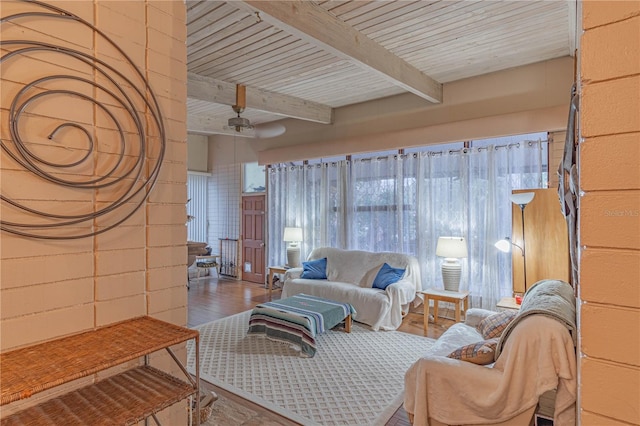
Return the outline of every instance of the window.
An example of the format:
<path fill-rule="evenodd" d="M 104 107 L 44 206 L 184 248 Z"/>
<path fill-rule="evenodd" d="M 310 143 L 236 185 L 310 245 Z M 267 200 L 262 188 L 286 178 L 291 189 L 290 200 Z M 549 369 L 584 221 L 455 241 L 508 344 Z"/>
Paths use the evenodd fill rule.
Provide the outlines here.
<path fill-rule="evenodd" d="M 265 167 L 260 165 L 256 162 L 243 164 L 243 193 L 258 193 L 265 192 L 266 188 Z"/>
<path fill-rule="evenodd" d="M 412 254 L 418 258 L 426 286 L 441 286 L 440 260 L 435 253 L 438 236 L 464 236 L 468 243 L 469 257 L 463 261 L 463 289 L 470 289 L 473 306 L 491 308 L 500 298 L 512 294 L 510 258 L 501 258 L 492 243 L 511 234 L 511 203 L 509 197 L 513 189 L 541 188 L 546 186 L 547 144 L 535 135 L 521 135 L 517 137 L 469 142 L 466 149 L 463 142 L 409 149 L 403 155 L 395 151 L 353 155 L 351 159 L 327 163 L 320 160 L 306 164 L 276 166 L 269 170 L 269 261 L 273 264 L 283 263 L 281 235 L 284 226 L 299 226 L 303 228 L 302 256 L 306 257 L 313 248 L 325 246 L 374 251 L 391 251 Z"/>
<path fill-rule="evenodd" d="M 207 225 L 208 221 L 207 214 L 207 201 L 208 203 L 207 190 L 208 174 L 195 172 L 188 172 L 187 189 L 188 196 L 187 209 L 188 220 L 187 225 L 187 239 L 190 241 L 207 242 Z"/>

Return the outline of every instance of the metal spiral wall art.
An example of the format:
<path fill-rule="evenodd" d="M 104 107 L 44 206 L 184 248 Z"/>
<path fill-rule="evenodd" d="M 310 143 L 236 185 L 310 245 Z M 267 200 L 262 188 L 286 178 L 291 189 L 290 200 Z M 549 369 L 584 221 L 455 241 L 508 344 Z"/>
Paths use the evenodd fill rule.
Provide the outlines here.
<path fill-rule="evenodd" d="M 18 2 L 19 9 L 0 19 L 1 45 L 4 53 L 0 60 L 2 77 L 1 98 L 3 113 L 0 139 L 2 163 L 0 229 L 5 232 L 31 238 L 60 240 L 90 237 L 110 230 L 126 221 L 144 204 L 156 182 L 165 153 L 165 130 L 158 102 L 145 76 L 128 55 L 103 32 L 82 18 L 57 7 L 37 1 Z M 3 12 L 10 8 L 3 5 Z"/>

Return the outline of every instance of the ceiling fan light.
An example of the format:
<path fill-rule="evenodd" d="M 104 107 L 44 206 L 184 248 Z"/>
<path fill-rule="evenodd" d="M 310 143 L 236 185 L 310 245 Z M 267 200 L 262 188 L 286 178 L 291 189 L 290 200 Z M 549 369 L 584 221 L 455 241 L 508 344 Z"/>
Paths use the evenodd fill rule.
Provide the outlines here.
<path fill-rule="evenodd" d="M 235 117 L 228 119 L 228 125 L 229 127 L 233 127 L 238 132 L 242 131 L 244 129 L 249 129 L 253 128 L 249 120 L 245 118 L 241 117 Z"/>

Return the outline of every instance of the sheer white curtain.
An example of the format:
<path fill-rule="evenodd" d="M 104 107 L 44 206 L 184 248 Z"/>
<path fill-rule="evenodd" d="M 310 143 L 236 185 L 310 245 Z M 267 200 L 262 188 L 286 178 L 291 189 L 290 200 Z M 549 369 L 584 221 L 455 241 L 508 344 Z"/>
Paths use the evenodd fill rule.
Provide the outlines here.
<path fill-rule="evenodd" d="M 270 167 L 269 174 L 268 205 L 269 209 L 268 232 L 268 264 L 273 265 L 286 264 L 286 243 L 282 240 L 285 227 L 301 227 L 303 231 L 303 240 L 300 245 L 301 249 L 301 259 L 305 260 L 313 248 L 322 246 L 345 247 L 347 235 L 344 206 L 345 190 L 349 180 L 346 172 L 347 166 L 345 161 L 307 165 Z"/>
<path fill-rule="evenodd" d="M 418 260 L 422 267 L 422 278 L 424 287 L 430 287 L 443 288 L 440 265 L 442 260 L 435 255 L 437 241 L 440 236 L 462 236 L 467 239 L 467 195 L 466 187 L 467 177 L 466 156 L 460 152 L 420 153 L 417 159 L 417 193 L 416 197 L 418 208 L 417 224 L 419 244 L 417 254 Z M 463 273 L 467 270 L 468 259 L 462 259 Z M 461 283 L 461 289 L 467 289 L 467 282 L 463 279 Z"/>
<path fill-rule="evenodd" d="M 303 192 L 303 208 L 299 218 L 299 224 L 303 229 L 304 240 L 301 246 L 301 258 L 305 259 L 313 248 L 322 246 L 345 247 L 345 238 L 348 234 L 345 228 L 344 205 L 345 190 L 348 180 L 345 161 L 336 162 L 323 163 L 304 166 L 304 175 L 300 186 Z"/>
<path fill-rule="evenodd" d="M 350 184 L 346 203 L 347 221 L 347 247 L 351 249 L 378 251 L 409 252 L 408 248 L 405 244 L 404 224 L 406 220 L 405 209 L 413 209 L 414 205 L 407 205 L 404 195 L 407 192 L 415 192 L 415 177 L 404 178 L 404 156 L 396 155 L 387 156 L 353 160 L 350 166 Z"/>
<path fill-rule="evenodd" d="M 416 255 L 422 266 L 423 287 L 443 287 L 440 266 L 442 260 L 434 255 L 439 236 L 464 236 L 468 243 L 469 258 L 463 260 L 463 278 L 460 287 L 471 292 L 471 306 L 493 308 L 500 298 L 511 294 L 511 257 L 494 248 L 495 241 L 511 235 L 511 203 L 509 198 L 512 190 L 542 187 L 545 180 L 541 142 L 521 142 L 516 144 L 431 153 L 427 152 L 307 165 L 270 167 L 268 196 L 269 210 L 268 230 L 269 264 L 284 264 L 286 256 L 286 245 L 282 240 L 284 226 L 302 227 L 304 240 L 301 245 L 301 258 L 305 259 L 314 247 L 327 246 L 375 251 L 395 251 Z"/>
<path fill-rule="evenodd" d="M 539 188 L 543 179 L 541 149 L 540 142 L 525 142 L 507 146 L 470 149 L 439 153 L 423 153 L 419 155 L 417 187 L 418 225 L 420 245 L 416 253 L 423 268 L 423 285 L 443 288 L 441 273 L 441 259 L 435 255 L 437 239 L 441 236 L 464 236 L 468 246 L 468 258 L 462 259 L 463 273 L 461 289 L 470 290 L 472 306 L 492 309 L 501 297 L 511 295 L 511 255 L 500 252 L 494 246 L 495 241 L 511 235 L 511 208 L 510 195 L 513 189 Z"/>
<path fill-rule="evenodd" d="M 286 244 L 283 240 L 284 227 L 297 227 L 301 226 L 302 199 L 304 195 L 302 184 L 304 172 L 304 166 L 290 166 L 283 165 L 269 168 L 268 179 L 268 237 L 267 241 L 269 265 L 284 265 L 286 261 Z"/>

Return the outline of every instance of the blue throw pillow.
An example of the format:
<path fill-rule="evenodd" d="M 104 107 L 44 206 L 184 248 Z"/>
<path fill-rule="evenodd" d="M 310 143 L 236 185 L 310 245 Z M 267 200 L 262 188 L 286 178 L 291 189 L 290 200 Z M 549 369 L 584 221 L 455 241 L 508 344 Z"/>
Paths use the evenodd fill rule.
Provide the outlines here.
<path fill-rule="evenodd" d="M 392 267 L 385 262 L 378 272 L 374 280 L 372 287 L 377 288 L 384 290 L 391 284 L 398 282 L 401 279 L 405 272 L 405 269 L 397 268 Z"/>
<path fill-rule="evenodd" d="M 302 264 L 303 268 L 303 272 L 300 278 L 313 279 L 327 279 L 326 271 L 327 263 L 327 258 L 325 258 L 304 262 Z"/>

